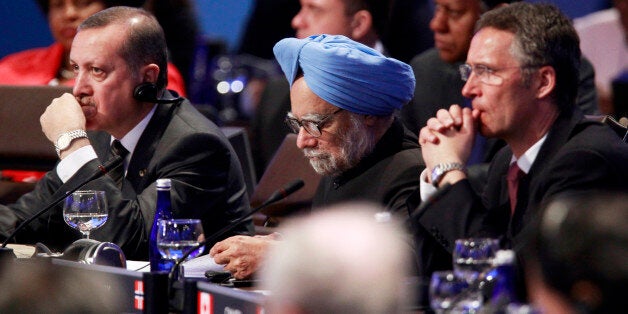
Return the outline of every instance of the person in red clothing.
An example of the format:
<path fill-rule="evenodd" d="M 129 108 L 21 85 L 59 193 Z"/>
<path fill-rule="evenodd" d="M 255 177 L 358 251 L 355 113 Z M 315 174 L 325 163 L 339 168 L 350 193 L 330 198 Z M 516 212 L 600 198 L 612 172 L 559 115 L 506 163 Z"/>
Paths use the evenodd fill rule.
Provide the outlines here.
<path fill-rule="evenodd" d="M 71 67 L 68 58 L 72 42 L 79 24 L 93 14 L 109 7 L 123 5 L 138 7 L 143 4 L 144 0 L 91 0 L 87 1 L 67 0 L 38 0 L 39 5 L 47 16 L 50 29 L 55 41 L 51 46 L 30 49 L 9 55 L 0 60 L 0 84 L 11 85 L 59 85 L 74 86 L 74 72 Z M 186 95 L 183 77 L 173 64 L 168 63 L 168 89 L 174 90 L 182 96 Z"/>
<path fill-rule="evenodd" d="M 8 55 L 0 60 L 0 84 L 9 85 L 55 85 L 75 86 L 75 74 L 69 62 L 70 49 L 78 26 L 91 15 L 110 7 L 122 5 L 126 6 L 139 7 L 143 5 L 146 0 L 38 0 L 41 10 L 46 14 L 51 32 L 55 41 L 51 46 L 35 48 Z M 42 171 L 28 171 L 20 169 L 2 169 L 0 175 L 3 180 L 18 182 L 36 182 L 46 173 Z M 181 73 L 170 61 L 167 66 L 168 80 L 167 88 L 175 91 L 182 96 L 186 97 L 185 83 Z"/>

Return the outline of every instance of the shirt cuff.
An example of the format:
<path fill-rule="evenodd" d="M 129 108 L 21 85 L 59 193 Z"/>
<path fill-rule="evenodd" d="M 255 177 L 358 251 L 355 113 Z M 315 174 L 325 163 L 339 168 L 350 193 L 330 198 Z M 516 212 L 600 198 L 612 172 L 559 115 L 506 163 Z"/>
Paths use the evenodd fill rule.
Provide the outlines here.
<path fill-rule="evenodd" d="M 426 168 L 421 172 L 420 177 L 420 196 L 422 201 L 425 201 L 429 199 L 433 194 L 437 192 L 437 188 L 432 184 L 427 182 L 428 169 Z"/>
<path fill-rule="evenodd" d="M 60 161 L 56 168 L 57 174 L 64 184 L 82 167 L 90 161 L 96 159 L 97 156 L 92 146 L 88 145 L 80 148 L 67 156 Z"/>

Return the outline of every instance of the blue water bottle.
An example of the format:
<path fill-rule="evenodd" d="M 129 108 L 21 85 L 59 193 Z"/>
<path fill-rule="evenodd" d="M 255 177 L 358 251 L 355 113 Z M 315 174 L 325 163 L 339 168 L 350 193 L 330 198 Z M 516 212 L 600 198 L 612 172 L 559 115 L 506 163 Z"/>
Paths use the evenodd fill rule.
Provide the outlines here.
<path fill-rule="evenodd" d="M 485 309 L 482 313 L 506 313 L 509 305 L 518 303 L 518 299 L 516 289 L 516 277 L 515 252 L 511 250 L 499 250 L 496 255 L 493 261 L 493 268 L 489 273 L 487 277 L 492 281 L 492 290 L 490 295 L 490 299 Z"/>
<path fill-rule="evenodd" d="M 149 254 L 150 268 L 151 272 L 160 271 L 164 271 L 168 272 L 174 265 L 174 261 L 163 258 L 159 252 L 157 244 L 158 224 L 158 220 L 168 219 L 172 219 L 171 197 L 170 193 L 171 187 L 171 179 L 159 179 L 156 181 L 157 197 L 155 216 L 150 233 L 149 244 Z"/>

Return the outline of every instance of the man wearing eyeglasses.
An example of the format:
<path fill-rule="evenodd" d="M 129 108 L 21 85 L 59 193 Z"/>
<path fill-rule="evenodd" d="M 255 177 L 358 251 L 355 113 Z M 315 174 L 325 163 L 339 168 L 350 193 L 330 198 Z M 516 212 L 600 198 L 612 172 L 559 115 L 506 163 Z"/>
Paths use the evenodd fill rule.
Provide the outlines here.
<path fill-rule="evenodd" d="M 298 134 L 297 146 L 301 148 L 315 170 L 323 176 L 313 200 L 313 209 L 338 203 L 352 201 L 372 202 L 386 207 L 394 215 L 406 220 L 409 215 L 406 199 L 419 187 L 418 175 L 424 168 L 417 138 L 394 116 L 394 112 L 411 99 L 415 83 L 411 68 L 407 64 L 385 56 L 373 49 L 339 35 L 315 35 L 304 39 L 286 38 L 275 45 L 274 53 L 290 85 L 291 111 L 287 114 L 286 121 L 291 130 Z M 226 264 L 225 269 L 231 271 L 236 278 L 246 278 L 256 270 L 268 245 L 272 242 L 272 237 L 242 237 L 236 236 L 216 244 L 209 252 L 218 264 Z"/>
<path fill-rule="evenodd" d="M 481 235 L 501 238 L 503 245 L 519 251 L 525 244 L 525 231 L 538 216 L 542 204 L 561 193 L 590 193 L 595 190 L 626 190 L 628 186 L 628 146 L 606 125 L 586 119 L 575 103 L 578 83 L 578 68 L 581 55 L 578 37 L 569 20 L 554 6 L 520 2 L 485 13 L 478 22 L 477 30 L 471 42 L 466 64 L 460 66 L 461 78 L 466 82 L 461 93 L 472 101 L 472 108 L 464 108 L 457 105 L 439 111 L 420 132 L 419 141 L 427 168 L 421 175 L 421 198 L 426 199 L 437 188 L 449 185 L 449 190 L 423 212 L 422 216 L 415 222 L 429 231 L 447 252 L 451 253 L 455 239 Z M 474 140 L 478 133 L 490 138 L 500 138 L 508 145 L 499 151 L 490 165 L 487 184 L 479 195 L 471 188 L 464 165 L 469 157 Z"/>
<path fill-rule="evenodd" d="M 435 47 L 416 56 L 410 63 L 413 69 L 417 82 L 413 100 L 401 109 L 400 116 L 408 128 L 418 134 L 419 130 L 425 125 L 428 119 L 434 116 L 439 109 L 446 108 L 453 104 L 470 107 L 470 101 L 460 93 L 465 82 L 460 79 L 458 66 L 464 62 L 467 55 L 475 24 L 482 14 L 497 7 L 503 6 L 518 1 L 514 0 L 435 0 L 435 8 L 434 15 L 430 23 L 430 28 L 434 33 Z M 596 114 L 598 111 L 593 69 L 589 61 L 583 60 L 580 69 L 580 82 L 577 88 L 578 92 L 577 104 L 585 114 Z M 479 163 L 490 162 L 499 148 L 503 146 L 503 142 L 493 139 L 488 140 L 478 139 L 470 163 Z"/>

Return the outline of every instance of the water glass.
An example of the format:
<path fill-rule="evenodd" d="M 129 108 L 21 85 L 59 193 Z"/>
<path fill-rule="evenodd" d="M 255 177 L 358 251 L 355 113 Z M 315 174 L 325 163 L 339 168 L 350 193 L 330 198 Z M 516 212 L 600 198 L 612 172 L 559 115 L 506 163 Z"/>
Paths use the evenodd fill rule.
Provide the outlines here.
<path fill-rule="evenodd" d="M 432 274 L 429 288 L 430 306 L 436 313 L 444 313 L 449 312 L 460 297 L 469 287 L 469 283 L 463 278 L 458 276 L 452 271 L 436 271 Z"/>
<path fill-rule="evenodd" d="M 459 239 L 455 241 L 455 247 L 453 253 L 453 267 L 456 275 L 465 278 L 469 284 L 474 284 L 479 278 L 481 281 L 483 275 L 491 269 L 493 260 L 499 248 L 499 242 L 497 239 L 487 238 L 469 238 L 467 239 Z"/>
<path fill-rule="evenodd" d="M 159 220 L 158 225 L 157 244 L 159 251 L 163 258 L 176 261 L 180 259 L 189 251 L 199 246 L 204 238 L 202 225 L 200 219 L 169 219 L 167 220 Z M 188 258 L 192 258 L 198 256 L 204 251 L 202 247 L 189 254 Z"/>
<path fill-rule="evenodd" d="M 98 228 L 105 224 L 108 218 L 107 203 L 105 195 L 105 191 L 89 190 L 80 190 L 74 192 L 66 197 L 63 209 L 63 217 L 65 222 L 71 227 L 80 231 L 85 238 L 89 239 L 91 230 Z"/>

